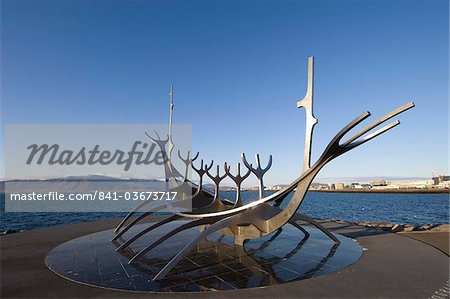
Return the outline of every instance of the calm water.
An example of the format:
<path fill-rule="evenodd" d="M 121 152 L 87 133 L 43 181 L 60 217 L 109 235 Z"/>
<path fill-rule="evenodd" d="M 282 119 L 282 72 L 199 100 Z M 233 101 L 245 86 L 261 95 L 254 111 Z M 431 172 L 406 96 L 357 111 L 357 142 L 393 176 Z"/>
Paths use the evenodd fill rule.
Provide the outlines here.
<path fill-rule="evenodd" d="M 331 218 L 352 221 L 374 221 L 408 224 L 421 225 L 436 223 L 449 223 L 449 194 L 399 194 L 333 193 L 309 192 L 300 209 L 301 212 L 316 218 L 327 219 Z M 0 232 L 7 230 L 19 231 L 61 224 L 65 224 L 120 217 L 127 213 L 4 213 L 4 195 L 1 194 Z M 257 197 L 257 192 L 243 192 L 244 202 L 249 202 Z M 222 192 L 226 198 L 234 198 L 234 192 Z"/>

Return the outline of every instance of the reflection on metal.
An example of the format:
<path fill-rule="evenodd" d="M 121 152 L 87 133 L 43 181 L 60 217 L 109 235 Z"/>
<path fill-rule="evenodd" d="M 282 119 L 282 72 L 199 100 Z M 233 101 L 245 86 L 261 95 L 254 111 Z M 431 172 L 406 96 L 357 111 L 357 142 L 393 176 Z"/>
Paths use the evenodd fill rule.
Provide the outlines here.
<path fill-rule="evenodd" d="M 246 240 L 260 238 L 281 229 L 285 224 L 289 223 L 302 230 L 296 221 L 301 220 L 308 222 L 318 228 L 337 244 L 339 244 L 337 237 L 311 218 L 297 213 L 303 201 L 308 188 L 320 170 L 329 162 L 398 125 L 400 121 L 395 121 L 370 134 L 370 131 L 387 120 L 413 107 L 414 103 L 409 103 L 396 109 L 365 127 L 344 142 L 340 141 L 354 128 L 370 116 L 370 112 L 365 112 L 350 122 L 335 135 L 316 162 L 311 166 L 311 153 L 313 130 L 317 120 L 313 114 L 313 58 L 310 57 L 308 67 L 308 86 L 305 98 L 297 103 L 297 107 L 304 107 L 306 112 L 306 128 L 303 167 L 301 175 L 284 189 L 267 196 L 264 193 L 263 177 L 272 164 L 272 156 L 270 156 L 268 164 L 265 168 L 261 168 L 259 155 L 256 155 L 257 167 L 252 167 L 242 153 L 242 160 L 248 171 L 245 176 L 240 176 L 240 167 L 238 163 L 238 173 L 235 177 L 230 174 L 230 169 L 225 163 L 225 175 L 219 175 L 219 165 L 215 177 L 208 172 L 213 165 L 205 166 L 202 159 L 199 170 L 194 167 L 188 153 L 188 158 L 184 159 L 186 167 L 190 164 L 199 175 L 201 183 L 197 186 L 186 180 L 194 188 L 194 202 L 208 202 L 193 209 L 192 213 L 183 212 L 176 208 L 176 204 L 165 204 L 173 213 L 173 215 L 143 230 L 123 243 L 117 250 L 123 249 L 146 233 L 165 224 L 178 219 L 191 220 L 175 229 L 168 231 L 156 241 L 146 247 L 132 257 L 128 263 L 135 263 L 142 259 L 144 255 L 168 239 L 185 230 L 194 227 L 204 227 L 203 231 L 174 256 L 152 280 L 158 280 L 163 278 L 203 239 L 216 232 L 234 236 L 234 244 L 243 245 Z M 259 199 L 243 205 L 240 195 L 241 184 L 251 172 L 259 179 Z M 235 203 L 223 202 L 219 195 L 219 184 L 227 175 L 236 183 L 238 189 Z M 165 164 L 166 180 L 181 178 L 186 179 L 173 167 L 169 154 L 167 163 Z M 215 182 L 215 191 L 213 197 L 202 188 L 202 178 L 205 173 Z M 162 151 L 166 152 L 165 146 L 168 140 L 161 140 L 158 135 L 158 139 L 153 139 L 160 147 Z M 279 207 L 293 191 L 293 196 L 286 204 L 284 208 Z M 128 216 L 121 223 L 116 231 L 128 220 Z M 119 234 L 123 237 L 123 229 Z"/>

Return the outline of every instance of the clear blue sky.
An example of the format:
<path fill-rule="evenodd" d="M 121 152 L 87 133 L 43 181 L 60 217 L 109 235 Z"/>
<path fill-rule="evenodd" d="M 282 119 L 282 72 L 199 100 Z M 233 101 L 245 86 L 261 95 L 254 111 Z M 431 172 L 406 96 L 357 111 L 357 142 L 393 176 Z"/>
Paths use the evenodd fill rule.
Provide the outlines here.
<path fill-rule="evenodd" d="M 166 123 L 168 119 L 168 90 L 171 81 L 175 83 L 175 104 L 174 123 L 193 125 L 193 146 L 206 159 L 236 163 L 242 151 L 251 156 L 258 151 L 265 158 L 270 154 L 274 154 L 274 165 L 267 178 L 267 184 L 286 183 L 297 176 L 301 167 L 304 132 L 304 111 L 296 109 L 296 101 L 303 97 L 306 89 L 307 57 L 316 56 L 315 113 L 319 121 L 315 134 L 313 149 L 315 159 L 339 129 L 361 112 L 368 110 L 376 117 L 413 99 L 417 107 L 401 116 L 401 126 L 333 162 L 320 174 L 320 178 L 382 176 L 430 177 L 433 167 L 439 172 L 448 172 L 448 106 L 449 8 L 448 1 L 2 1 L 1 23 L 2 123 Z"/>

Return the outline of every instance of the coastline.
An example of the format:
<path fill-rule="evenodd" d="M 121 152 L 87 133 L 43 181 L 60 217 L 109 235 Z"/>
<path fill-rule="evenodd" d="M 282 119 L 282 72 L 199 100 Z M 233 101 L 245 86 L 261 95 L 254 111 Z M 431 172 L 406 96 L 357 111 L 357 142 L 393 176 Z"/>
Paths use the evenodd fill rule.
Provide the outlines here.
<path fill-rule="evenodd" d="M 422 225 L 416 225 L 395 223 L 385 222 L 375 222 L 363 221 L 353 222 L 345 220 L 337 219 L 316 219 L 322 222 L 349 223 L 357 226 L 371 228 L 376 228 L 385 231 L 396 233 L 417 232 L 426 233 L 428 232 L 433 233 L 437 232 L 442 233 L 446 233 L 450 234 L 450 223 L 438 223 Z M 100 220 L 92 220 L 88 221 L 81 221 L 76 223 L 58 224 L 50 226 L 42 227 L 37 227 L 32 229 L 20 230 L 6 230 L 0 232 L 0 237 L 7 235 L 42 229 L 54 227 L 59 227 L 59 226 L 76 224 L 94 222 Z M 115 218 L 109 219 L 103 219 L 99 221 L 105 221 L 110 220 Z"/>
<path fill-rule="evenodd" d="M 309 189 L 308 192 L 319 192 L 340 193 L 388 193 L 393 194 L 397 193 L 416 194 L 449 194 L 450 196 L 450 190 L 448 189 L 441 189 L 435 188 L 437 189 L 343 189 L 335 190 L 337 189 L 332 190 L 326 189 Z"/>

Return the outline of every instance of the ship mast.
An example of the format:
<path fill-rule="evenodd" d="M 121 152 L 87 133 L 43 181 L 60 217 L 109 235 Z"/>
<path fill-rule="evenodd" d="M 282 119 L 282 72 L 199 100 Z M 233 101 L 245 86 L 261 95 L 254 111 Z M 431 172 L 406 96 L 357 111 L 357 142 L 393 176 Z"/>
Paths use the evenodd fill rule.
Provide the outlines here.
<path fill-rule="evenodd" d="M 297 109 L 302 107 L 305 109 L 306 117 L 306 128 L 304 150 L 304 156 L 302 173 L 304 173 L 310 168 L 311 156 L 312 140 L 314 127 L 318 121 L 314 116 L 313 110 L 313 106 L 314 68 L 314 58 L 312 55 L 308 60 L 308 78 L 306 95 L 302 100 L 297 102 Z"/>
<path fill-rule="evenodd" d="M 174 144 L 172 138 L 172 121 L 174 104 L 173 103 L 173 93 L 174 95 L 173 87 L 173 83 L 171 83 L 170 92 L 169 91 L 170 105 L 169 126 L 169 130 L 168 134 L 169 138 L 168 151 L 168 155 L 169 161 L 171 161 L 171 157 L 174 146 Z"/>

